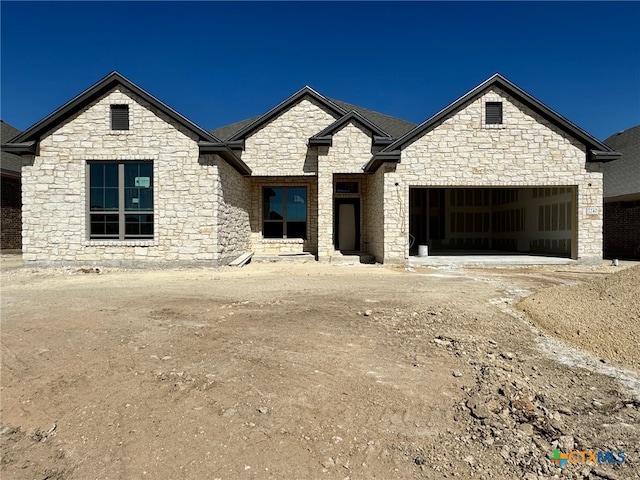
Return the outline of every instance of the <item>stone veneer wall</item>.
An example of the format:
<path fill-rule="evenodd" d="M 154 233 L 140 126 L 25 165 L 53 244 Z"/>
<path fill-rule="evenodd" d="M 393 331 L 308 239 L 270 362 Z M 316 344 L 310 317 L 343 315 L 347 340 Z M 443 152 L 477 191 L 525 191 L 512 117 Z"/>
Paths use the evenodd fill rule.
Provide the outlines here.
<path fill-rule="evenodd" d="M 368 253 L 374 255 L 377 262 L 383 262 L 385 257 L 385 252 L 384 248 L 385 240 L 385 193 L 384 186 L 385 174 L 389 171 L 393 171 L 393 166 L 383 165 L 373 174 L 367 176 L 367 193 L 364 201 L 367 206 L 365 213 L 365 225 Z"/>
<path fill-rule="evenodd" d="M 333 123 L 337 119 L 331 113 L 315 102 L 304 98 L 299 102 L 245 139 L 245 150 L 242 154 L 242 159 L 252 170 L 252 176 L 292 176 L 313 175 L 317 174 L 317 149 L 308 147 L 308 139 Z"/>
<path fill-rule="evenodd" d="M 224 161 L 219 160 L 217 164 L 219 179 L 217 183 L 217 217 L 214 227 L 217 233 L 216 237 L 218 242 L 220 263 L 225 263 L 246 252 L 250 251 L 251 241 L 251 232 L 249 215 L 251 204 L 251 200 L 249 180 Z"/>
<path fill-rule="evenodd" d="M 408 199 L 410 186 L 461 186 L 494 187 L 575 186 L 577 191 L 577 218 L 578 232 L 573 244 L 572 258 L 595 261 L 602 257 L 602 173 L 600 164 L 586 163 L 586 147 L 572 139 L 531 110 L 499 89 L 491 89 L 404 149 L 396 171 L 386 174 L 384 184 L 385 202 L 384 261 L 404 261 L 408 256 Z M 503 125 L 484 125 L 484 104 L 488 101 L 503 101 Z M 597 214 L 586 213 L 589 207 L 596 208 Z"/>
<path fill-rule="evenodd" d="M 334 247 L 334 174 L 363 174 L 362 166 L 371 158 L 372 135 L 365 129 L 353 122 L 349 122 L 333 135 L 331 147 L 318 147 L 318 256 L 320 260 L 329 260 L 338 253 Z M 367 182 L 361 181 L 360 186 L 361 225 L 365 222 L 367 205 L 365 191 Z M 363 244 L 368 243 L 366 228 L 361 228 L 361 240 Z"/>
<path fill-rule="evenodd" d="M 215 238 L 218 213 L 216 192 L 219 179 L 217 157 L 207 158 L 200 163 L 197 138 L 126 89 L 116 88 L 54 130 L 43 136 L 40 145 L 40 155 L 33 158 L 31 165 L 23 167 L 23 258 L 26 263 L 49 264 L 53 263 L 134 264 L 141 260 L 157 262 L 177 262 L 204 261 L 216 264 L 225 253 Z M 87 160 L 153 160 L 154 192 L 154 240 L 118 241 L 89 240 L 87 213 Z M 110 104 L 129 104 L 130 131 L 112 131 L 110 127 Z"/>
<path fill-rule="evenodd" d="M 258 178 L 252 177 L 250 181 L 251 201 L 251 250 L 258 255 L 271 255 L 287 253 L 305 253 L 317 254 L 318 236 L 318 200 L 317 183 L 315 177 L 262 177 Z M 262 193 L 263 187 L 307 187 L 307 239 L 290 239 L 262 238 Z"/>

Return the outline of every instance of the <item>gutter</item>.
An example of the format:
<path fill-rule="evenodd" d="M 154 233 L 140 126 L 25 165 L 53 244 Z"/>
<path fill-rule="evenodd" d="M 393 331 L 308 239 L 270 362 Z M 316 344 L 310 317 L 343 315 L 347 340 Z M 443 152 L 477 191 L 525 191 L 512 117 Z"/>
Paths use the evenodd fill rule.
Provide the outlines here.
<path fill-rule="evenodd" d="M 593 149 L 589 151 L 589 155 L 587 161 L 590 162 L 600 162 L 604 163 L 617 160 L 622 157 L 622 153 L 613 151 L 592 150 Z"/>
<path fill-rule="evenodd" d="M 29 141 L 31 142 L 15 143 L 9 143 L 1 145 L 1 151 L 18 155 L 39 155 L 39 142 L 35 141 Z"/>
<path fill-rule="evenodd" d="M 401 150 L 393 150 L 395 151 L 384 152 L 380 152 L 374 155 L 370 161 L 362 168 L 364 172 L 371 173 L 375 172 L 383 163 L 389 162 L 396 163 L 400 163 L 401 155 Z"/>
<path fill-rule="evenodd" d="M 217 154 L 230 164 L 236 170 L 243 175 L 250 176 L 252 172 L 250 168 L 238 157 L 226 143 L 220 142 L 208 142 L 200 141 L 198 144 L 200 154 Z"/>

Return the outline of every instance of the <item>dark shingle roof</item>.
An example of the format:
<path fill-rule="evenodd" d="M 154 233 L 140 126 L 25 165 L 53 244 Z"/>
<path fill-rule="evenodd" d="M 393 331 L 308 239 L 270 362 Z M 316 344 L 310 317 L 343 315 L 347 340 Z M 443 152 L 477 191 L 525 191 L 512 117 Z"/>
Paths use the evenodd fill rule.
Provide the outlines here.
<path fill-rule="evenodd" d="M 210 133 L 224 141 L 226 140 L 234 134 L 258 119 L 261 116 L 257 116 L 249 119 L 244 120 L 228 125 L 220 127 L 216 129 L 210 130 Z"/>
<path fill-rule="evenodd" d="M 361 115 L 385 131 L 394 138 L 398 138 L 414 128 L 416 124 L 400 119 L 371 110 L 334 99 L 331 99 L 332 101 L 348 111 L 354 110 Z"/>
<path fill-rule="evenodd" d="M 347 112 L 351 111 L 355 111 L 368 120 L 379 127 L 393 137 L 397 138 L 415 127 L 415 124 L 390 116 L 348 103 L 333 99 L 328 98 L 326 99 L 342 108 Z M 261 117 L 260 115 L 255 117 L 211 130 L 210 133 L 225 141 Z"/>
<path fill-rule="evenodd" d="M 605 199 L 627 195 L 640 194 L 640 125 L 611 136 L 604 141 L 605 144 L 622 154 L 622 158 L 616 161 L 604 164 L 604 195 Z"/>
<path fill-rule="evenodd" d="M 3 173 L 14 174 L 21 175 L 21 157 L 7 152 L 1 151 L 1 157 L 0 168 Z M 7 142 L 22 132 L 1 120 L 0 121 L 0 144 Z"/>

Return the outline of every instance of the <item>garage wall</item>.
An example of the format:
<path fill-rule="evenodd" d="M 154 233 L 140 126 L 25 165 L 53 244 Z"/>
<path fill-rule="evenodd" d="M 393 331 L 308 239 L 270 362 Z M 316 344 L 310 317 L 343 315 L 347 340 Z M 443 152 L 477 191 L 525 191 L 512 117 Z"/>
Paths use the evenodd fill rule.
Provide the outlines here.
<path fill-rule="evenodd" d="M 495 187 L 550 187 L 575 186 L 576 192 L 578 233 L 572 257 L 586 260 L 595 260 L 602 258 L 602 181 L 601 164 L 586 163 L 586 150 L 584 146 L 568 136 L 524 105 L 497 88 L 492 88 L 405 148 L 395 172 L 387 174 L 384 187 L 392 187 L 397 183 L 402 186 L 403 194 L 398 196 L 394 189 L 385 189 L 385 205 L 398 202 L 397 210 L 405 216 L 385 220 L 393 234 L 385 238 L 385 260 L 391 256 L 397 261 L 408 257 L 407 211 L 409 187 L 414 186 L 452 187 L 456 186 Z M 488 101 L 503 102 L 503 125 L 483 125 L 484 105 Z"/>
<path fill-rule="evenodd" d="M 444 239 L 437 241 L 430 241 L 434 249 L 485 249 L 568 255 L 571 253 L 572 229 L 574 225 L 573 187 L 555 187 L 553 188 L 457 188 L 444 190 Z"/>

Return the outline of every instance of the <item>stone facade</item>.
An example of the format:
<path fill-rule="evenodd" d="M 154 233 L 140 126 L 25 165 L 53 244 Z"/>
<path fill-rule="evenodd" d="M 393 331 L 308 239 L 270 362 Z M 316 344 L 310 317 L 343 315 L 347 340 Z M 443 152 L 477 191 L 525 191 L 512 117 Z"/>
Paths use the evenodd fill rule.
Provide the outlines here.
<path fill-rule="evenodd" d="M 336 118 L 327 109 L 310 99 L 302 99 L 301 101 L 255 132 L 245 140 L 245 150 L 242 154 L 242 159 L 252 170 L 252 176 L 294 176 L 315 175 L 317 171 L 317 150 L 308 146 L 309 138 L 334 122 Z"/>
<path fill-rule="evenodd" d="M 394 171 L 385 175 L 384 186 L 385 206 L 384 261 L 402 262 L 409 256 L 407 213 L 410 187 L 458 187 L 462 186 L 485 187 L 575 187 L 576 191 L 578 232 L 572 257 L 585 260 L 600 259 L 602 254 L 602 176 L 600 164 L 586 163 L 586 151 L 585 147 L 508 94 L 494 88 L 478 98 L 409 145 L 402 151 L 401 160 Z M 484 125 L 484 103 L 498 101 L 503 103 L 503 125 Z"/>
<path fill-rule="evenodd" d="M 191 133 L 124 88 L 116 88 L 44 136 L 40 142 L 40 152 L 23 171 L 23 258 L 25 262 L 43 264 L 63 262 L 68 264 L 89 263 L 126 265 L 144 261 L 165 263 L 202 261 L 214 264 L 246 248 L 248 240 L 242 229 L 248 232 L 248 215 L 238 214 L 238 210 L 246 211 L 246 180 L 216 156 L 199 157 L 198 143 Z M 154 206 L 154 238 L 150 240 L 89 240 L 87 204 L 87 164 L 89 160 L 124 161 L 149 160 L 153 162 Z M 113 132 L 110 125 L 110 108 L 112 104 L 129 104 L 130 130 Z M 225 236 L 218 238 L 220 230 L 225 230 Z M 222 177 L 226 186 L 219 185 Z"/>
<path fill-rule="evenodd" d="M 250 179 L 251 189 L 251 207 L 250 211 L 251 227 L 251 250 L 259 255 L 296 254 L 307 253 L 316 255 L 318 243 L 318 200 L 317 183 L 313 177 L 286 177 L 263 177 Z M 263 191 L 265 187 L 303 187 L 307 189 L 307 230 L 305 239 L 289 238 L 284 239 L 263 237 L 262 199 Z"/>
<path fill-rule="evenodd" d="M 348 122 L 339 130 L 333 134 L 332 147 L 318 147 L 318 173 L 317 177 L 318 187 L 318 256 L 320 260 L 329 260 L 340 255 L 335 249 L 334 226 L 334 198 L 360 198 L 360 243 L 356 250 L 365 250 L 364 246 L 368 241 L 367 229 L 365 221 L 367 204 L 364 200 L 366 193 L 366 183 L 362 169 L 371 156 L 372 134 L 355 122 Z M 338 180 L 359 181 L 359 191 L 357 195 L 334 194 L 335 182 L 340 174 L 344 175 Z M 355 174 L 349 176 L 343 174 Z"/>
<path fill-rule="evenodd" d="M 372 158 L 375 138 L 376 151 L 393 140 L 373 136 L 372 125 L 353 113 L 340 117 L 340 108 L 307 88 L 246 130 L 240 162 L 224 148 L 237 148 L 239 143 L 224 145 L 191 123 L 186 122 L 132 84 L 120 81 L 119 86 L 97 90 L 89 105 L 83 104 L 45 133 L 38 133 L 39 152 L 23 166 L 23 257 L 26 263 L 107 264 L 124 265 L 150 262 L 154 264 L 189 263 L 220 265 L 249 250 L 259 254 L 314 254 L 320 261 L 337 258 L 338 205 L 345 205 L 346 219 L 355 214 L 356 250 L 372 253 L 379 262 L 402 263 L 409 257 L 410 199 L 412 188 L 443 189 L 448 203 L 455 188 L 518 189 L 520 196 L 497 213 L 519 211 L 535 234 L 507 236 L 484 228 L 477 237 L 497 238 L 498 246 L 533 252 L 562 253 L 583 261 L 602 258 L 602 164 L 588 162 L 585 136 L 572 137 L 528 106 L 517 99 L 494 85 L 450 107 L 457 109 L 424 132 L 403 143 L 399 154 L 389 151 L 406 138 L 390 145 L 378 169 L 364 171 Z M 148 240 L 97 240 L 89 238 L 88 188 L 90 161 L 149 162 L 153 163 L 153 238 Z M 263 212 L 264 188 L 306 188 L 306 230 L 304 238 L 265 238 Z M 129 105 L 130 130 L 112 130 L 110 120 L 111 105 Z M 485 102 L 502 102 L 503 123 L 485 124 Z M 478 215 L 454 203 L 449 214 Z M 479 230 L 456 231 L 459 240 L 473 237 Z M 201 155 L 201 148 L 223 153 Z M 240 163 L 244 161 L 252 171 L 250 176 Z M 277 228 L 270 235 L 286 235 Z M 292 221 L 292 232 L 301 225 Z"/>

